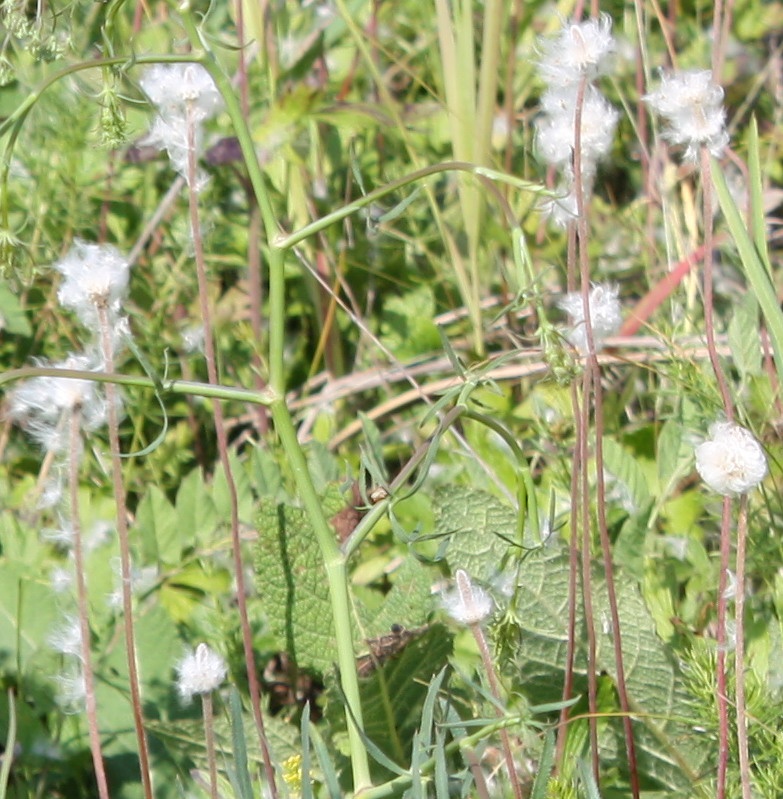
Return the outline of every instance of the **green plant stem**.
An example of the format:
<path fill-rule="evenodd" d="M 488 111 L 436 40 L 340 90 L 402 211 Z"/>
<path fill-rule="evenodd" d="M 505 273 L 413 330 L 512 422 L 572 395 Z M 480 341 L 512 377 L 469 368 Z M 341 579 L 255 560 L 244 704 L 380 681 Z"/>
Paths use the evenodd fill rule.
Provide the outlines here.
<path fill-rule="evenodd" d="M 17 731 L 17 719 L 13 686 L 7 689 L 8 714 L 7 727 L 7 733 L 5 743 L 5 752 L 0 769 L 0 799 L 6 799 L 8 783 L 13 762 Z"/>
<path fill-rule="evenodd" d="M 369 763 L 360 732 L 363 727 L 360 698 L 351 624 L 352 612 L 348 589 L 348 583 L 345 557 L 341 552 L 334 532 L 324 516 L 319 497 L 316 492 L 287 406 L 282 398 L 273 402 L 270 409 L 276 431 L 286 454 L 305 509 L 312 525 L 321 551 L 329 585 L 342 690 L 350 709 L 346 714 L 351 751 L 354 782 L 354 790 L 358 792 L 372 784 L 369 773 Z"/>
<path fill-rule="evenodd" d="M 327 574 L 334 622 L 342 689 L 350 706 L 350 712 L 346 711 L 354 786 L 357 791 L 371 785 L 368 756 L 359 731 L 363 726 L 358 679 L 354 654 L 346 565 L 334 534 L 325 516 L 315 488 L 285 400 L 285 343 L 286 315 L 284 257 L 283 247 L 277 239 L 278 226 L 247 122 L 229 81 L 208 44 L 200 35 L 191 14 L 188 2 L 178 6 L 184 28 L 194 49 L 203 51 L 201 62 L 211 75 L 223 97 L 245 160 L 248 173 L 258 203 L 268 242 L 269 308 L 269 391 L 273 398 L 269 406 L 276 432 L 290 464 L 298 492 L 315 534 Z"/>
<path fill-rule="evenodd" d="M 281 249 L 289 249 L 302 241 L 369 206 L 383 198 L 409 185 L 419 182 L 427 177 L 447 172 L 465 172 L 496 181 L 520 190 L 528 191 L 545 196 L 556 196 L 540 184 L 527 181 L 499 171 L 462 161 L 448 161 L 422 168 L 380 187 L 345 205 L 290 234 L 277 236 L 273 242 L 275 246 Z"/>
<path fill-rule="evenodd" d="M 194 396 L 224 400 L 233 400 L 237 402 L 267 406 L 272 402 L 272 394 L 265 390 L 261 391 L 183 380 L 168 381 L 162 384 L 152 378 L 135 375 L 128 375 L 117 373 L 30 366 L 0 373 L 0 386 L 35 377 L 54 377 L 66 379 L 91 380 L 98 383 L 120 385 L 146 389 L 179 395 Z"/>

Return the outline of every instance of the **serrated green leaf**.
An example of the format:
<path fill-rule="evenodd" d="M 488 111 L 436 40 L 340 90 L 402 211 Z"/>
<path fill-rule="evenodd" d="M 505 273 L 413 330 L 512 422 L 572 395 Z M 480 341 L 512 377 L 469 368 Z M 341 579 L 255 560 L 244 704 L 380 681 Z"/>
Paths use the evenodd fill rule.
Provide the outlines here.
<path fill-rule="evenodd" d="M 256 519 L 259 535 L 256 551 L 256 584 L 272 631 L 279 636 L 287 653 L 300 668 L 309 668 L 321 672 L 328 670 L 337 659 L 328 585 L 320 551 L 305 512 L 301 509 L 262 500 Z"/>
<path fill-rule="evenodd" d="M 678 671 L 668 649 L 658 637 L 651 617 L 633 581 L 626 579 L 618 571 L 615 585 L 620 616 L 626 683 L 630 703 L 636 713 L 634 726 L 640 774 L 674 791 L 686 791 L 692 787 L 705 753 L 692 743 L 693 737 L 687 722 L 689 707 L 681 692 Z M 567 638 L 569 568 L 567 554 L 540 550 L 525 560 L 522 567 L 516 612 L 522 628 L 522 647 L 519 654 L 522 680 L 527 694 L 537 702 L 558 700 L 562 688 L 564 656 Z M 592 583 L 593 612 L 598 641 L 597 668 L 614 681 L 617 673 L 605 582 L 596 570 Z M 602 738 L 606 753 L 605 766 L 625 769 L 623 735 L 620 721 L 607 720 Z M 586 646 L 587 637 L 584 627 L 584 619 L 580 613 L 577 622 L 576 692 L 585 692 Z"/>
<path fill-rule="evenodd" d="M 447 559 L 452 569 L 462 568 L 473 578 L 481 582 L 488 580 L 497 573 L 509 545 L 501 536 L 512 539 L 516 536 L 516 517 L 513 509 L 488 493 L 459 486 L 446 486 L 437 491 L 433 504 L 438 514 L 434 535 L 450 535 L 451 539 L 447 553 Z"/>
<path fill-rule="evenodd" d="M 425 701 L 428 695 L 428 687 L 434 676 L 443 670 L 452 648 L 451 635 L 445 626 L 438 624 L 433 626 L 422 635 L 409 641 L 400 654 L 393 657 L 360 683 L 360 690 L 365 733 L 386 757 L 406 769 L 411 755 L 410 743 L 420 725 Z M 337 729 L 345 729 L 344 715 L 339 702 L 327 704 L 330 719 Z M 378 780 L 390 776 L 386 771 L 376 765 L 375 776 Z"/>
<path fill-rule="evenodd" d="M 412 557 L 408 557 L 400 568 L 392 575 L 393 585 L 384 600 L 382 607 L 376 612 L 367 612 L 360 606 L 359 612 L 365 637 L 375 637 L 388 633 L 392 626 L 398 624 L 410 629 L 418 627 L 424 623 L 432 609 L 431 587 L 433 580 L 432 570 L 425 567 Z"/>
<path fill-rule="evenodd" d="M 760 374 L 762 362 L 759 321 L 759 309 L 757 300 L 752 293 L 747 293 L 734 307 L 734 311 L 728 329 L 728 340 L 734 363 L 743 378 Z"/>

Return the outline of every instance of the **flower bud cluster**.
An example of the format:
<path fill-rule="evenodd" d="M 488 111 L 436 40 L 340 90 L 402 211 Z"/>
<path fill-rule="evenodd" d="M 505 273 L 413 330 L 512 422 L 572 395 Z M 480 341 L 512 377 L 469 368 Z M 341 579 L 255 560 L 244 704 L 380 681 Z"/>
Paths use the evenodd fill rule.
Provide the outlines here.
<path fill-rule="evenodd" d="M 611 31 L 611 18 L 605 15 L 579 23 L 567 23 L 556 38 L 542 42 L 540 46 L 542 56 L 538 64 L 539 73 L 548 86 L 541 99 L 541 114 L 536 121 L 536 148 L 539 155 L 546 163 L 556 168 L 562 177 L 562 196 L 548 205 L 553 219 L 563 226 L 577 215 L 577 202 L 575 172 L 575 151 L 577 146 L 576 121 L 580 113 L 579 144 L 580 182 L 584 199 L 589 199 L 598 164 L 610 151 L 619 114 L 594 85 L 594 81 L 605 72 L 615 47 Z"/>

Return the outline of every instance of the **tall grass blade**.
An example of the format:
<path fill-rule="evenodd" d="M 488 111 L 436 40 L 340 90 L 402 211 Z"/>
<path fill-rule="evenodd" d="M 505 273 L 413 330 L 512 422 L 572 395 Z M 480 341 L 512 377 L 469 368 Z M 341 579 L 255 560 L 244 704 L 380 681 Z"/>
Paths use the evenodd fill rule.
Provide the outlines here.
<path fill-rule="evenodd" d="M 758 301 L 770 335 L 779 379 L 783 382 L 783 313 L 778 303 L 777 294 L 771 280 L 766 264 L 767 258 L 761 255 L 750 236 L 735 202 L 726 183 L 725 177 L 718 163 L 712 159 L 712 177 L 721 208 L 732 236 L 737 247 L 745 274 Z"/>
<path fill-rule="evenodd" d="M 248 759 L 242 712 L 241 702 L 238 691 L 233 686 L 230 692 L 229 699 L 232 745 L 236 783 L 236 789 L 241 799 L 254 799 L 248 767 Z"/>

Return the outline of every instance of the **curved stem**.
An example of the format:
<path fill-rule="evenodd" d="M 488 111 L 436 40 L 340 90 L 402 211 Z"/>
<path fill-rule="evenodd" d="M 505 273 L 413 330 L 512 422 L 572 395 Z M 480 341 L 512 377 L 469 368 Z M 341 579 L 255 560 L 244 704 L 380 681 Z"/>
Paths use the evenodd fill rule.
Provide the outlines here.
<path fill-rule="evenodd" d="M 283 247 L 277 239 L 278 226 L 247 122 L 229 81 L 208 44 L 200 35 L 190 11 L 189 3 L 179 4 L 182 23 L 194 48 L 203 52 L 201 62 L 211 75 L 222 95 L 244 157 L 250 181 L 257 199 L 268 243 L 269 305 L 269 376 L 268 391 L 272 399 L 269 405 L 276 432 L 289 462 L 298 492 L 313 529 L 327 574 L 329 585 L 342 690 L 350 707 L 346 712 L 354 787 L 358 791 L 371 785 L 369 762 L 360 731 L 363 727 L 358 678 L 354 653 L 346 564 L 320 502 L 285 399 L 286 374 L 285 363 L 286 304 Z"/>

